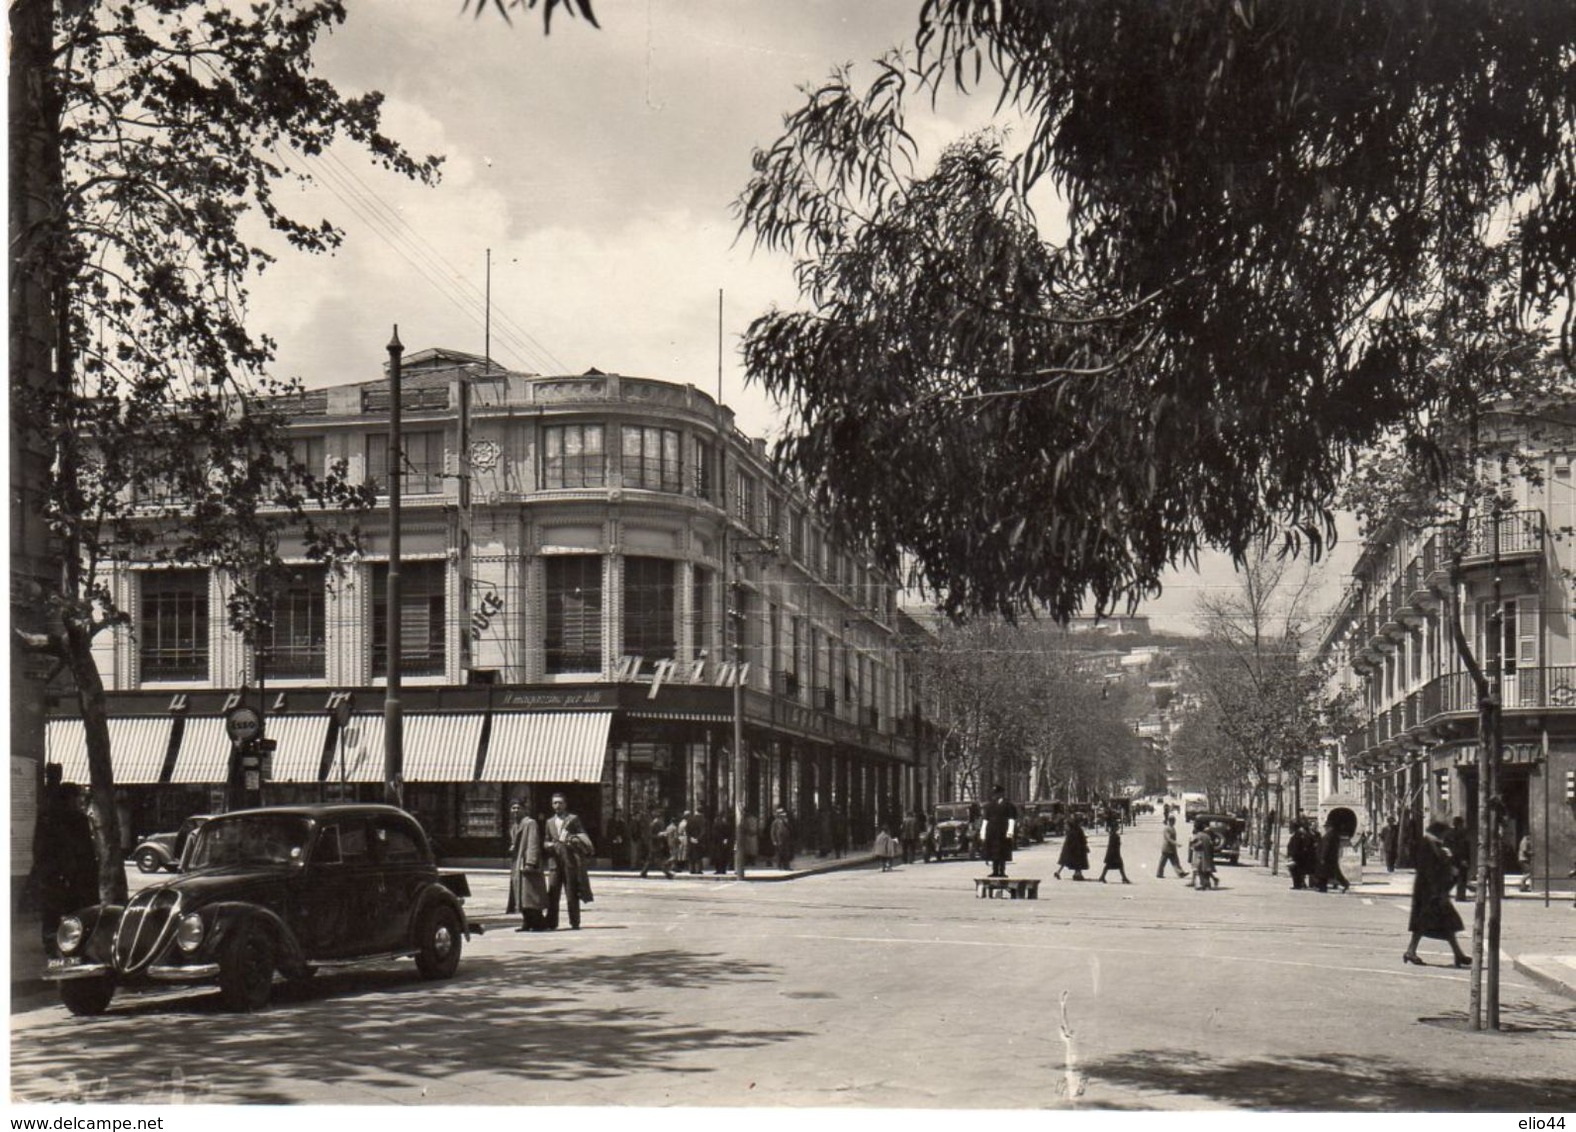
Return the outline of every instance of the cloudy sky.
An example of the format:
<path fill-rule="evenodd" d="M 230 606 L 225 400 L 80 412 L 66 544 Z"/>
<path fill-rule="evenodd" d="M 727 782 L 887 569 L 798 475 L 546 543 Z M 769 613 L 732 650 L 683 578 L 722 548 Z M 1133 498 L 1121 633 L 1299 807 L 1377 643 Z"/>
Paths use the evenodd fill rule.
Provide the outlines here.
<path fill-rule="evenodd" d="M 912 33 L 918 0 L 596 0 L 600 30 L 559 13 L 545 38 L 537 15 L 516 13 L 512 28 L 490 11 L 478 19 L 462 14 L 460 0 L 352 0 L 348 22 L 319 48 L 319 71 L 348 94 L 376 89 L 386 94 L 385 127 L 415 153 L 444 155 L 443 181 L 428 189 L 386 173 L 352 148 L 291 163 L 318 183 L 289 198 L 298 214 L 330 217 L 347 231 L 345 246 L 332 258 L 283 254 L 252 291 L 255 326 L 278 339 L 278 371 L 315 387 L 376 377 L 394 323 L 408 352 L 440 345 L 482 353 L 486 259 L 491 251 L 492 354 L 501 364 L 530 372 L 582 372 L 588 367 L 718 388 L 718 290 L 723 292 L 721 389 L 747 433 L 770 436 L 780 431 L 781 417 L 762 392 L 745 384 L 736 346 L 750 320 L 772 306 L 796 303 L 789 263 L 738 241 L 730 205 L 747 181 L 752 149 L 773 141 L 802 84 L 820 82 L 839 64 L 866 65 Z M 988 118 L 992 98 L 952 99 L 910 124 L 926 156 Z M 1150 612 L 1167 628 L 1186 628 L 1199 586 L 1230 585 L 1229 572 L 1212 562 L 1202 575 L 1179 575 Z"/>

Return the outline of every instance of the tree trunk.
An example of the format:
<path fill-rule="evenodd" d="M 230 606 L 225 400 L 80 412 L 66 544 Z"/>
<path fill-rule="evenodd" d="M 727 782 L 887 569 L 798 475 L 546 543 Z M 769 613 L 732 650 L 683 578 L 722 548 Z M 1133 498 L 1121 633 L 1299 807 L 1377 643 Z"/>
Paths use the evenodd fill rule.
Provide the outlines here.
<path fill-rule="evenodd" d="M 115 793 L 104 687 L 92 651 L 92 634 L 81 625 L 67 625 L 66 641 L 69 667 L 76 684 L 86 739 L 91 790 L 90 808 L 98 858 L 100 899 L 107 903 L 124 903 L 128 894 Z"/>

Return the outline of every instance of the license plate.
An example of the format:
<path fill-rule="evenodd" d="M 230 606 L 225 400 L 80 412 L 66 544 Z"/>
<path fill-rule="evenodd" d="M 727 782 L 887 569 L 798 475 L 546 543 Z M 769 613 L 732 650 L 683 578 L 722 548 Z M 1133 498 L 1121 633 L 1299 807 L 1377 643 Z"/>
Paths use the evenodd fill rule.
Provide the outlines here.
<path fill-rule="evenodd" d="M 82 961 L 79 957 L 52 957 L 47 960 L 47 968 L 50 970 L 60 970 L 80 966 Z"/>

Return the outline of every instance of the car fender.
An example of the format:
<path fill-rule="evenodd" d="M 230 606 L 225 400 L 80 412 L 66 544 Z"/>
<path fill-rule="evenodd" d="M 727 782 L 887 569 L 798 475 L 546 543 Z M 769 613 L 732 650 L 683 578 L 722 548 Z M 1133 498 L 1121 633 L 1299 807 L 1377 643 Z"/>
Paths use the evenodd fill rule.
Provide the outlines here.
<path fill-rule="evenodd" d="M 445 905 L 451 908 L 460 920 L 464 937 L 469 941 L 471 934 L 472 926 L 465 914 L 462 903 L 447 886 L 441 883 L 433 883 L 424 887 L 413 907 L 407 927 L 407 934 L 412 940 L 416 939 L 417 932 L 423 919 L 435 905 Z"/>
<path fill-rule="evenodd" d="M 120 905 L 93 905 L 69 913 L 83 923 L 83 943 L 80 951 L 83 957 L 96 962 L 112 964 L 114 935 L 124 912 L 124 907 Z"/>
<path fill-rule="evenodd" d="M 265 906 L 242 901 L 225 901 L 209 905 L 201 909 L 208 927 L 200 950 L 205 956 L 216 957 L 230 937 L 244 926 L 254 923 L 264 924 L 271 933 L 279 948 L 278 963 L 281 968 L 301 967 L 305 964 L 304 952 L 293 932 L 279 915 Z"/>
<path fill-rule="evenodd" d="M 153 852 L 159 859 L 161 868 L 168 868 L 174 861 L 173 853 L 169 847 L 157 841 L 148 840 L 138 843 L 131 852 L 129 860 L 137 861 L 147 850 Z"/>

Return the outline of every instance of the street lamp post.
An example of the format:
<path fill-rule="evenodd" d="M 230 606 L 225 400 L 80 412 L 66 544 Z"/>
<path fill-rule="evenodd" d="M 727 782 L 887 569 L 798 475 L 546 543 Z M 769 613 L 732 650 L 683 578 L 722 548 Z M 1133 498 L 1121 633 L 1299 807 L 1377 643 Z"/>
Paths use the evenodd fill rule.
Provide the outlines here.
<path fill-rule="evenodd" d="M 384 751 L 384 797 L 389 805 L 402 806 L 402 732 L 401 667 L 402 651 L 400 609 L 402 427 L 401 413 L 402 387 L 402 344 L 399 339 L 396 325 L 387 349 L 389 360 L 390 423 L 388 455 L 389 541 L 386 593 L 386 677 Z"/>

